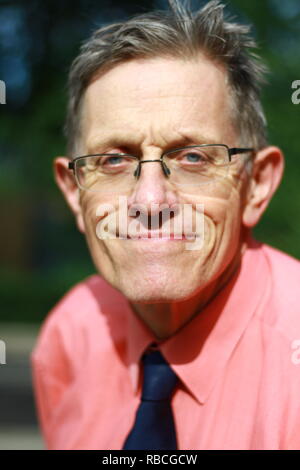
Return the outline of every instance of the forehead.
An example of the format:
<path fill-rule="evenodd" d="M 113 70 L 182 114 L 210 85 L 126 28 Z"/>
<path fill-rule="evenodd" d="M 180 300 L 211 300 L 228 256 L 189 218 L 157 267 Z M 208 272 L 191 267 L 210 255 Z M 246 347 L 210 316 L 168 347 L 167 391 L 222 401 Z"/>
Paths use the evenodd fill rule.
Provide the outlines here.
<path fill-rule="evenodd" d="M 86 90 L 83 109 L 84 116 L 83 123 L 83 134 L 86 145 L 92 150 L 99 140 L 109 140 L 111 136 L 122 139 L 126 136 L 127 141 L 132 140 L 134 144 L 144 143 L 160 146 L 165 146 L 174 139 L 178 140 L 180 136 L 192 134 L 196 132 L 209 142 L 217 141 L 230 144 L 234 137 L 234 133 L 231 125 L 229 97 L 225 71 L 222 67 L 201 56 L 200 56 L 192 60 L 161 58 L 132 60 L 119 64 L 104 74 L 94 78 Z"/>

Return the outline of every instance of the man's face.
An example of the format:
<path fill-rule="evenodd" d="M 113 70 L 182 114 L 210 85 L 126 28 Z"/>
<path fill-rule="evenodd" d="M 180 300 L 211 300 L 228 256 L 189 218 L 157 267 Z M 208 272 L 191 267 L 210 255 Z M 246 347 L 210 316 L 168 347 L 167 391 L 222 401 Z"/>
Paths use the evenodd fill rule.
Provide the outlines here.
<path fill-rule="evenodd" d="M 239 163 L 234 164 L 227 175 L 216 180 L 214 184 L 200 186 L 191 190 L 177 187 L 165 176 L 159 163 L 149 162 L 141 165 L 141 174 L 131 191 L 122 194 L 127 196 L 128 210 L 140 205 L 150 209 L 151 204 L 174 206 L 186 204 L 191 204 L 195 221 L 197 213 L 197 205 L 204 204 L 204 242 L 201 249 L 187 249 L 187 240 L 153 239 L 99 239 L 96 232 L 97 224 L 104 223 L 106 218 L 120 211 L 118 193 L 95 193 L 81 190 L 80 199 L 87 240 L 94 263 L 105 279 L 121 291 L 133 302 L 166 302 L 188 298 L 218 278 L 231 263 L 239 249 L 241 217 L 246 179 Z M 118 65 L 98 78 L 94 79 L 86 91 L 83 112 L 83 143 L 84 154 L 122 152 L 140 155 L 142 160 L 158 159 L 163 151 L 182 146 L 209 143 L 226 144 L 230 147 L 238 146 L 238 139 L 233 127 L 224 69 L 200 56 L 198 60 L 188 61 L 162 58 L 129 61 Z M 113 209 L 100 217 L 96 215 L 100 204 L 110 204 Z M 128 222 L 135 218 L 128 215 Z M 110 144 L 102 144 L 109 139 Z M 150 227 L 144 226 L 144 231 Z"/>

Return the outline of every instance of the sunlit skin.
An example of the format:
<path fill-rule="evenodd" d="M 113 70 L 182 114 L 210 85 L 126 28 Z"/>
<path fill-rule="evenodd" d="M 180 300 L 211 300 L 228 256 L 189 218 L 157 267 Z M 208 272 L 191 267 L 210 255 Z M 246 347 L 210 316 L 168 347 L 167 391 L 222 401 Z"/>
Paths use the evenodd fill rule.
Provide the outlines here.
<path fill-rule="evenodd" d="M 69 160 L 65 157 L 57 157 L 54 164 L 56 180 L 76 218 L 78 229 L 84 233 L 96 268 L 101 275 L 128 298 L 134 310 L 154 333 L 158 340 L 166 339 L 175 333 L 203 308 L 228 281 L 237 268 L 246 245 L 247 232 L 258 222 L 280 182 L 283 170 L 283 155 L 277 147 L 270 146 L 256 153 L 252 176 L 249 177 L 243 165 L 243 155 L 236 156 L 226 176 L 220 176 L 212 185 L 205 185 L 193 191 L 178 189 L 164 176 L 160 163 L 149 162 L 142 165 L 141 175 L 131 190 L 121 194 L 128 197 L 128 210 L 133 210 L 142 205 L 150 210 L 151 204 L 166 204 L 170 207 L 177 204 L 191 203 L 195 212 L 197 204 L 204 204 L 204 244 L 200 250 L 186 250 L 187 240 L 168 240 L 98 239 L 95 226 L 110 214 L 96 217 L 96 210 L 99 204 L 108 203 L 113 205 L 113 211 L 118 211 L 118 194 L 105 194 L 79 190 L 67 165 Z M 117 65 L 106 73 L 95 77 L 86 90 L 83 113 L 82 142 L 82 155 L 102 152 L 125 152 L 141 156 L 142 160 L 159 158 L 162 152 L 179 146 L 209 143 L 222 143 L 234 148 L 240 145 L 230 112 L 226 74 L 223 68 L 200 55 L 192 60 L 183 61 L 178 59 L 162 58 L 133 60 Z M 134 219 L 134 215 L 128 215 L 128 223 Z"/>

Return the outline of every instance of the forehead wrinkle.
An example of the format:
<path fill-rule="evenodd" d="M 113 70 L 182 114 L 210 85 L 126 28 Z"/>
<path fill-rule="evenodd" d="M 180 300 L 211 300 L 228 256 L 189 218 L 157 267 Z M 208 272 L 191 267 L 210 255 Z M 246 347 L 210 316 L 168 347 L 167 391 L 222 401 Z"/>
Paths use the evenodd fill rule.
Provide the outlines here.
<path fill-rule="evenodd" d="M 144 139 L 142 132 L 140 136 L 135 132 L 130 133 L 127 129 L 123 131 L 119 129 L 117 132 L 106 133 L 102 134 L 100 130 L 96 135 L 88 136 L 86 141 L 87 143 L 87 148 L 91 150 L 108 146 L 113 145 L 115 146 L 120 145 L 132 145 L 137 146 L 137 142 Z"/>
<path fill-rule="evenodd" d="M 208 95 L 202 90 L 211 87 L 210 81 L 202 80 L 202 87 L 198 96 L 188 87 L 183 89 L 178 87 L 175 94 L 171 88 L 167 93 L 164 82 L 164 87 L 153 87 L 151 81 L 148 88 L 157 94 L 148 94 L 144 82 L 133 83 L 128 87 L 124 97 L 123 82 L 119 80 L 119 73 L 115 70 L 118 74 L 100 79 L 87 89 L 87 100 L 85 104 L 89 104 L 89 115 L 87 120 L 90 124 L 90 135 L 86 141 L 91 141 L 90 146 L 102 145 L 102 138 L 98 141 L 98 129 L 104 128 L 104 135 L 113 126 L 118 129 L 115 135 L 108 135 L 103 138 L 106 145 L 121 143 L 137 147 L 141 145 L 164 146 L 177 141 L 196 142 L 201 139 L 201 143 L 226 143 L 228 142 L 216 142 L 227 138 L 221 131 L 219 136 L 207 135 L 221 129 L 219 117 L 221 110 L 229 124 L 229 117 L 226 87 L 222 89 L 216 87 L 219 108 L 219 112 L 215 113 L 214 98 L 205 103 L 206 109 L 200 101 Z M 198 124 L 201 133 L 205 135 L 196 139 L 181 129 L 189 127 L 189 120 L 193 126 Z M 124 100 L 120 100 L 119 94 L 112 93 L 111 78 L 119 84 Z M 170 107 L 154 105 L 154 102 L 166 103 L 170 100 L 173 105 L 173 112 L 166 112 Z M 208 111 L 214 116 L 216 126 L 208 125 L 206 118 Z M 97 105 L 95 114 L 95 98 L 99 96 L 99 89 L 103 94 L 104 101 L 100 100 L 101 107 Z M 189 102 L 188 107 L 181 114 L 180 110 L 181 102 L 184 106 L 183 96 Z M 208 72 L 220 82 L 219 75 L 209 68 Z M 109 118 L 109 126 L 105 131 L 105 118 L 107 111 Z M 112 112 L 112 103 L 116 103 L 118 113 Z M 139 96 L 136 100 L 129 99 L 132 92 Z M 133 113 L 132 120 L 128 114 L 131 109 Z M 191 81 L 191 85 L 195 86 L 195 82 Z M 145 104 L 147 109 L 149 103 L 149 110 L 145 110 Z M 232 130 L 227 129 L 231 135 Z M 177 134 L 174 138 L 172 133 Z M 139 76 L 140 81 L 143 76 Z M 210 97 L 214 88 L 210 92 Z"/>
<path fill-rule="evenodd" d="M 204 135 L 195 128 L 171 129 L 164 130 L 160 128 L 155 132 L 151 128 L 149 135 L 140 131 L 139 135 L 137 132 L 129 133 L 127 128 L 125 131 L 119 130 L 117 132 L 94 137 L 89 137 L 87 140 L 87 147 L 89 151 L 93 151 L 99 148 L 103 148 L 110 145 L 117 146 L 134 146 L 142 149 L 148 146 L 159 147 L 162 149 L 165 147 L 198 144 L 206 144 L 220 143 L 216 137 L 208 134 Z"/>

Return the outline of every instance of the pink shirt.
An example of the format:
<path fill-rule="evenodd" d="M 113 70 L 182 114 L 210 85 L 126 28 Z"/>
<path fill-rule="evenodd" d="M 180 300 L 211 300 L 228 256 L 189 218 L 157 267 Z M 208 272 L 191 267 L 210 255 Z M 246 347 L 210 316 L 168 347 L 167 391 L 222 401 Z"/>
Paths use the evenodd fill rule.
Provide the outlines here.
<path fill-rule="evenodd" d="M 160 349 L 180 379 L 180 385 L 173 395 L 172 402 L 179 449 L 300 449 L 300 263 L 295 259 L 269 246 L 252 240 L 243 257 L 240 269 L 211 303 L 173 336 L 160 343 Z M 36 401 L 42 431 L 48 449 L 100 449 L 105 450 L 122 449 L 125 438 L 133 425 L 141 391 L 139 359 L 143 352 L 155 339 L 152 333 L 134 313 L 125 297 L 98 275 L 93 275 L 72 288 L 60 301 L 48 315 L 42 326 L 37 342 L 31 356 L 33 379 Z"/>

